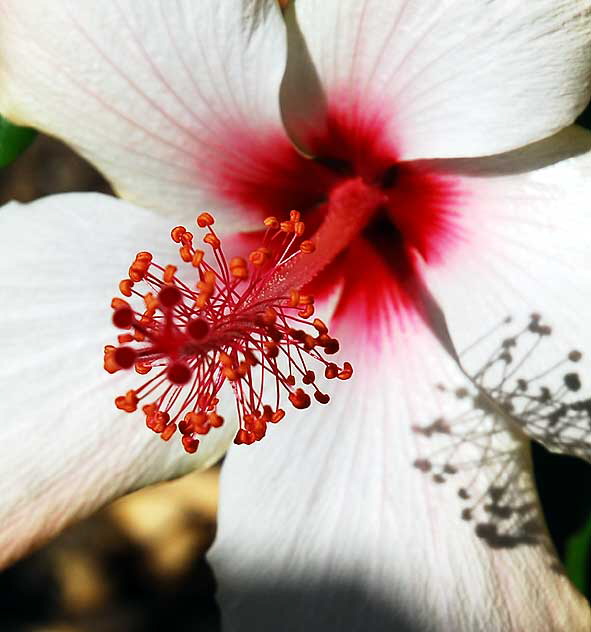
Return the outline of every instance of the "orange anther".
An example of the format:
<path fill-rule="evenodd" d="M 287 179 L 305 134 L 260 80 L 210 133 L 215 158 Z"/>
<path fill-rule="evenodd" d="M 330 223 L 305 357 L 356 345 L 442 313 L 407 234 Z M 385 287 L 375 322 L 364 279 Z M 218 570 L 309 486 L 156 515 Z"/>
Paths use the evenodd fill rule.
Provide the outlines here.
<path fill-rule="evenodd" d="M 211 294 L 202 291 L 197 297 L 195 300 L 195 307 L 198 309 L 202 309 L 206 307 L 208 301 L 211 296 Z"/>
<path fill-rule="evenodd" d="M 119 289 L 121 293 L 125 296 L 129 297 L 133 294 L 131 288 L 133 287 L 134 283 L 131 279 L 124 279 L 120 281 L 119 285 Z"/>
<path fill-rule="evenodd" d="M 177 226 L 171 230 L 171 236 L 172 240 L 176 243 L 180 243 L 181 241 L 182 236 L 187 232 L 185 227 L 183 226 Z"/>
<path fill-rule="evenodd" d="M 268 228 L 273 229 L 278 229 L 279 227 L 279 222 L 276 217 L 272 216 L 268 216 L 264 221 L 264 225 Z"/>
<path fill-rule="evenodd" d="M 245 259 L 241 257 L 237 256 L 238 257 L 233 257 L 230 261 L 229 267 L 231 269 L 235 267 L 244 267 L 247 265 Z"/>
<path fill-rule="evenodd" d="M 220 352 L 219 357 L 219 361 L 222 366 L 232 368 L 233 364 L 232 360 L 229 355 L 224 352 Z"/>
<path fill-rule="evenodd" d="M 325 371 L 325 377 L 328 379 L 333 379 L 337 377 L 339 373 L 339 369 L 337 365 L 334 363 L 330 363 L 326 366 Z"/>
<path fill-rule="evenodd" d="M 285 415 L 285 411 L 281 409 L 278 409 L 271 417 L 270 421 L 273 423 L 277 423 L 282 419 L 283 419 Z"/>
<path fill-rule="evenodd" d="M 299 305 L 300 297 L 299 292 L 295 289 L 291 289 L 290 292 L 289 306 L 292 307 L 296 307 Z"/>
<path fill-rule="evenodd" d="M 196 250 L 193 255 L 192 261 L 191 262 L 193 267 L 198 267 L 201 265 L 204 255 L 204 251 L 200 250 Z"/>
<path fill-rule="evenodd" d="M 330 396 L 319 391 L 316 391 L 314 394 L 315 399 L 320 403 L 323 404 L 327 404 L 330 400 Z"/>
<path fill-rule="evenodd" d="M 315 381 L 316 377 L 314 371 L 308 369 L 302 378 L 302 382 L 307 385 L 311 384 Z"/>
<path fill-rule="evenodd" d="M 128 302 L 120 298 L 116 297 L 114 298 L 113 298 L 111 302 L 111 306 L 114 310 L 121 309 L 131 309 L 131 308 Z"/>
<path fill-rule="evenodd" d="M 129 390 L 125 396 L 120 396 L 115 399 L 115 404 L 117 408 L 124 411 L 129 413 L 134 412 L 137 408 L 138 398 L 136 392 L 133 390 Z"/>
<path fill-rule="evenodd" d="M 200 292 L 196 299 L 195 304 L 198 308 L 204 308 L 214 291 L 215 287 L 215 272 L 208 270 L 203 275 L 203 280 L 198 282 L 196 287 Z"/>
<path fill-rule="evenodd" d="M 153 313 L 159 305 L 158 299 L 151 292 L 147 292 L 143 297 L 144 302 L 148 311 Z"/>
<path fill-rule="evenodd" d="M 203 239 L 204 243 L 206 243 L 211 246 L 213 250 L 219 249 L 221 244 L 220 240 L 216 235 L 212 233 L 207 233 Z"/>
<path fill-rule="evenodd" d="M 171 283 L 172 282 L 177 271 L 177 267 L 173 265 L 167 265 L 164 270 L 163 275 L 163 281 L 167 283 Z"/>
<path fill-rule="evenodd" d="M 337 353 L 340 349 L 340 345 L 337 339 L 331 338 L 323 344 L 324 352 L 329 355 Z"/>
<path fill-rule="evenodd" d="M 272 408 L 268 405 L 264 405 L 263 408 L 263 412 L 262 417 L 265 421 L 269 421 L 270 420 L 273 413 L 273 412 Z"/>
<path fill-rule="evenodd" d="M 353 373 L 353 369 L 350 363 L 348 362 L 344 362 L 343 367 L 343 368 L 338 374 L 338 378 L 342 380 L 346 380 L 350 378 L 351 377 Z"/>
<path fill-rule="evenodd" d="M 129 276 L 132 281 L 137 282 L 141 281 L 145 276 L 148 270 L 149 264 L 148 262 L 135 261 L 130 267 L 128 271 Z"/>
<path fill-rule="evenodd" d="M 144 278 L 149 268 L 152 258 L 151 252 L 144 251 L 137 253 L 136 257 L 129 269 L 129 276 L 132 281 L 137 282 Z"/>
<path fill-rule="evenodd" d="M 204 435 L 208 434 L 211 429 L 211 424 L 210 426 L 209 422 L 205 421 L 203 424 L 197 425 L 194 428 L 194 432 L 197 434 Z"/>
<path fill-rule="evenodd" d="M 304 254 L 310 254 L 314 252 L 315 250 L 315 245 L 313 241 L 309 240 L 306 240 L 300 243 L 300 251 Z"/>
<path fill-rule="evenodd" d="M 320 333 L 318 334 L 326 334 L 328 333 L 328 329 L 324 322 L 316 317 L 313 322 L 312 324 L 315 329 Z"/>
<path fill-rule="evenodd" d="M 193 235 L 191 232 L 187 231 L 181 236 L 181 240 L 182 244 L 187 246 L 192 244 Z"/>
<path fill-rule="evenodd" d="M 299 298 L 298 305 L 301 306 L 306 305 L 310 305 L 314 304 L 314 297 L 311 295 L 300 295 Z"/>
<path fill-rule="evenodd" d="M 222 372 L 225 377 L 230 381 L 235 381 L 239 380 L 242 376 L 239 372 L 232 368 L 226 367 L 227 368 L 223 368 Z"/>
<path fill-rule="evenodd" d="M 189 436 L 182 436 L 182 443 L 184 448 L 187 453 L 194 453 L 197 451 L 199 444 L 199 440 L 193 438 Z"/>
<path fill-rule="evenodd" d="M 201 228 L 204 228 L 213 225 L 215 220 L 211 214 L 207 212 L 203 212 L 198 216 L 196 221 L 198 226 Z"/>
<path fill-rule="evenodd" d="M 189 418 L 190 413 L 187 413 L 184 418 L 184 419 L 179 422 L 178 426 L 179 430 L 183 435 L 190 434 L 193 432 L 192 424 Z"/>
<path fill-rule="evenodd" d="M 309 407 L 311 402 L 309 395 L 305 393 L 302 389 L 298 388 L 297 390 L 291 393 L 288 398 L 294 407 L 298 409 L 304 409 Z"/>
<path fill-rule="evenodd" d="M 237 445 L 243 445 L 241 444 L 249 445 L 254 442 L 254 438 L 251 433 L 250 433 L 244 429 L 239 429 L 234 439 L 234 443 Z"/>
<path fill-rule="evenodd" d="M 201 411 L 197 412 L 189 413 L 191 422 L 194 427 L 204 426 L 207 422 L 207 414 Z"/>
<path fill-rule="evenodd" d="M 290 233 L 294 231 L 294 223 L 290 221 L 284 221 L 280 223 L 280 229 L 281 231 L 286 233 Z"/>
<path fill-rule="evenodd" d="M 263 418 L 259 418 L 254 420 L 250 425 L 250 430 L 254 435 L 257 441 L 262 439 L 266 433 L 266 422 Z"/>
<path fill-rule="evenodd" d="M 244 280 L 248 279 L 248 272 L 247 268 L 235 268 L 231 270 L 231 272 L 232 276 L 237 279 Z"/>
<path fill-rule="evenodd" d="M 150 429 L 159 434 L 159 433 L 163 432 L 165 428 L 170 420 L 170 416 L 168 413 L 161 411 L 156 411 L 146 415 L 146 424 Z"/>
<path fill-rule="evenodd" d="M 207 422 L 207 414 L 203 412 L 188 412 L 178 426 L 182 434 L 190 434 L 200 429 L 202 430 L 205 425 L 210 426 Z"/>
<path fill-rule="evenodd" d="M 302 310 L 298 311 L 298 315 L 303 318 L 306 319 L 313 315 L 314 313 L 314 306 L 311 304 L 306 304 Z"/>
<path fill-rule="evenodd" d="M 290 221 L 295 222 L 299 222 L 301 217 L 301 215 L 299 211 L 295 210 L 291 210 L 290 213 Z"/>
<path fill-rule="evenodd" d="M 332 338 L 326 334 L 320 334 L 316 339 L 316 344 L 324 348 L 324 352 L 327 354 L 332 354 L 336 353 L 339 349 L 340 345 L 337 339 Z"/>
<path fill-rule="evenodd" d="M 133 341 L 135 337 L 131 334 L 127 333 L 128 334 L 122 334 L 118 335 L 118 340 L 119 344 L 125 344 Z"/>
<path fill-rule="evenodd" d="M 297 236 L 300 237 L 304 234 L 305 230 L 305 226 L 304 222 L 298 221 L 296 221 L 294 225 L 294 231 Z"/>
<path fill-rule="evenodd" d="M 260 247 L 253 251 L 249 255 L 249 260 L 253 265 L 258 267 L 262 266 L 265 262 L 269 260 L 271 256 L 270 250 L 264 247 Z"/>
<path fill-rule="evenodd" d="M 135 367 L 134 365 L 135 370 L 138 374 L 143 375 L 147 374 L 152 368 L 152 366 L 151 365 L 140 362 L 136 362 Z"/>
<path fill-rule="evenodd" d="M 233 257 L 230 262 L 229 267 L 231 273 L 234 278 L 242 279 L 246 279 L 248 276 L 247 262 L 241 257 Z"/>
<path fill-rule="evenodd" d="M 161 437 L 164 441 L 168 441 L 172 436 L 175 432 L 177 428 L 177 426 L 175 423 L 171 423 L 166 426 L 160 435 Z"/>
<path fill-rule="evenodd" d="M 106 345 L 104 348 L 104 368 L 108 373 L 112 374 L 121 369 L 115 360 L 114 356 L 116 349 L 113 345 Z"/>
<path fill-rule="evenodd" d="M 142 407 L 142 410 L 146 417 L 153 415 L 157 412 L 158 409 L 156 403 L 151 403 L 153 404 L 147 404 Z"/>
<path fill-rule="evenodd" d="M 224 422 L 224 418 L 213 411 L 212 413 L 210 413 L 208 417 L 208 421 L 211 426 L 215 428 L 220 427 L 222 426 Z"/>
<path fill-rule="evenodd" d="M 193 258 L 193 254 L 190 246 L 184 245 L 179 249 L 179 253 L 181 258 L 184 262 L 192 262 Z"/>

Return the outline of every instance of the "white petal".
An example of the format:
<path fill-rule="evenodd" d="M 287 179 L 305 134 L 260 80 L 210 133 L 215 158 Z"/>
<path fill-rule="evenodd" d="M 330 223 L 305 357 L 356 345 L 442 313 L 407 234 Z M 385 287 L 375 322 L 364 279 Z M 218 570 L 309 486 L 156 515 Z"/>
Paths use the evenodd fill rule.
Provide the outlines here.
<path fill-rule="evenodd" d="M 591 318 L 591 133 L 573 126 L 552 138 L 510 154 L 489 159 L 430 163 L 430 168 L 438 169 L 457 190 L 454 225 L 461 241 L 448 251 L 439 264 L 425 266 L 426 279 L 445 313 L 451 335 L 467 372 L 506 406 L 531 437 L 540 441 L 552 451 L 567 452 L 591 461 L 591 333 L 588 326 Z M 543 324 L 551 327 L 551 335 L 544 335 Z M 539 326 L 531 317 L 532 313 L 540 316 Z"/>
<path fill-rule="evenodd" d="M 223 210 L 236 225 L 247 225 L 242 196 L 250 181 L 262 175 L 254 157 L 259 147 L 277 138 L 286 144 L 278 106 L 279 87 L 285 64 L 285 29 L 277 5 L 271 0 L 230 0 L 221 4 L 216 0 L 166 2 L 162 0 L 103 2 L 68 0 L 44 0 L 28 3 L 9 0 L 0 7 L 0 108 L 10 119 L 37 127 L 70 143 L 110 179 L 119 193 L 133 201 L 191 219 L 197 210 Z"/>
<path fill-rule="evenodd" d="M 427 0 L 419 2 L 408 0 L 297 0 L 294 10 L 315 70 L 291 72 L 292 81 L 307 79 L 290 90 L 301 102 L 286 105 L 286 126 L 297 139 L 297 126 L 301 127 L 298 143 L 314 151 L 309 129 L 298 120 L 298 111 L 311 112 L 324 106 L 317 94 L 317 81 L 324 87 L 330 120 L 340 119 L 357 133 L 380 127 L 402 159 L 475 156 L 506 151 L 548 136 L 573 122 L 589 100 L 591 84 L 591 48 L 589 42 L 591 15 L 589 0 L 518 2 L 511 0 L 493 0 L 485 2 Z M 301 64 L 304 55 L 292 56 Z"/>
<path fill-rule="evenodd" d="M 28 205 L 9 204 L 0 209 L 0 259 L 2 263 L 0 334 L 0 380 L 2 395 L 0 402 L 0 566 L 62 529 L 66 524 L 89 513 L 115 497 L 142 486 L 181 475 L 194 468 L 208 466 L 220 457 L 235 432 L 232 422 L 207 436 L 194 456 L 185 454 L 176 436 L 166 443 L 146 428 L 141 413 L 131 415 L 115 410 L 114 397 L 139 384 L 137 375 L 108 374 L 103 370 L 102 346 L 116 342 L 117 331 L 111 323 L 110 302 L 136 251 L 148 249 L 167 263 L 178 258 L 169 237 L 169 220 L 110 197 L 93 194 L 71 194 L 49 197 Z"/>
<path fill-rule="evenodd" d="M 336 330 L 342 344 L 342 357 L 352 359 L 355 371 L 351 382 L 334 385 L 332 402 L 324 409 L 305 414 L 294 411 L 257 445 L 232 447 L 223 466 L 217 539 L 209 556 L 216 575 L 226 630 L 350 631 L 418 630 L 432 632 L 494 630 L 499 632 L 571 630 L 583 632 L 591 621 L 588 607 L 557 568 L 557 561 L 546 534 L 532 479 L 527 444 L 512 436 L 499 418 L 477 407 L 478 399 L 455 390 L 466 382 L 456 366 L 418 322 L 398 322 L 395 304 L 365 305 L 361 299 L 341 319 Z M 390 320 L 368 326 L 366 308 L 373 308 Z M 431 473 L 423 473 L 412 463 L 418 459 L 431 459 Z M 451 432 L 438 434 L 436 420 L 444 418 Z M 462 520 L 461 509 L 475 505 L 472 520 Z M 463 502 L 457 492 L 464 486 L 472 498 Z M 442 469 L 446 463 L 459 469 L 451 476 Z M 431 426 L 431 438 L 428 430 L 413 431 L 411 425 Z M 441 473 L 446 483 L 438 485 L 430 478 Z"/>

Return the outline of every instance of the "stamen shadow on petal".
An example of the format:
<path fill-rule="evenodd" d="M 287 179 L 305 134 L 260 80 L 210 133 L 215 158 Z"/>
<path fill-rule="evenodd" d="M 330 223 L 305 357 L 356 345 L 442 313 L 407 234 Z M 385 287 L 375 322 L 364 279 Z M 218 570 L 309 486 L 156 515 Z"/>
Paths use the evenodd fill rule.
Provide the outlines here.
<path fill-rule="evenodd" d="M 428 439 L 437 437 L 440 447 L 428 456 L 416 460 L 414 464 L 419 470 L 430 475 L 434 483 L 441 484 L 463 478 L 456 491 L 459 498 L 465 505 L 460 514 L 463 520 L 473 522 L 475 534 L 493 549 L 512 548 L 523 545 L 535 545 L 550 549 L 550 541 L 541 521 L 541 512 L 528 466 L 527 445 L 513 439 L 503 420 L 482 404 L 479 394 L 470 393 L 464 388 L 449 390 L 440 384 L 439 389 L 448 392 L 451 397 L 466 401 L 466 411 L 451 420 L 440 418 L 427 425 L 414 427 L 415 432 Z"/>
<path fill-rule="evenodd" d="M 437 385 L 437 389 L 446 394 L 456 412 L 450 417 L 442 417 L 414 427 L 415 432 L 438 447 L 413 464 L 439 484 L 460 479 L 456 492 L 465 505 L 461 513 L 462 519 L 474 522 L 476 535 L 492 548 L 513 548 L 519 546 L 542 546 L 555 559 L 551 542 L 544 525 L 532 475 L 528 437 L 539 442 L 552 451 L 565 452 L 589 459 L 591 451 L 591 398 L 581 397 L 582 379 L 574 367 L 582 358 L 582 352 L 572 349 L 566 352 L 544 349 L 553 333 L 538 314 L 532 314 L 523 327 L 517 330 L 510 316 L 461 353 L 462 362 L 470 366 L 469 356 L 479 353 L 481 365 L 463 385 Z"/>
<path fill-rule="evenodd" d="M 488 397 L 495 412 L 530 438 L 540 443 L 550 451 L 569 454 L 591 462 L 591 392 L 583 393 L 583 379 L 577 367 L 583 359 L 583 353 L 577 349 L 563 349 L 558 340 L 552 340 L 554 333 L 552 327 L 545 323 L 539 313 L 533 313 L 523 327 L 516 331 L 509 317 L 496 329 L 502 336 L 500 342 L 488 347 L 484 364 L 475 371 L 470 371 L 470 376 L 484 398 Z M 467 356 L 479 346 L 487 343 L 482 339 L 461 355 L 462 364 L 468 365 Z"/>

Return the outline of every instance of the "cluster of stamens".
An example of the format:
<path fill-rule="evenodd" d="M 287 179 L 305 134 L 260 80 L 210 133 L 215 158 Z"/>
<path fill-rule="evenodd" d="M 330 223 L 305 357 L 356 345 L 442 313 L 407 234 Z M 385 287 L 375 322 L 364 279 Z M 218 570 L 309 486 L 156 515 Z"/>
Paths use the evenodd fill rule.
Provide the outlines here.
<path fill-rule="evenodd" d="M 131 413 L 141 405 L 149 428 L 168 441 L 178 429 L 185 450 L 192 454 L 199 447 L 199 438 L 225 422 L 217 410 L 220 388 L 228 380 L 235 395 L 239 424 L 235 444 L 250 444 L 264 437 L 269 423 L 278 423 L 286 413 L 280 406 L 282 394 L 286 393 L 293 408 L 304 409 L 311 405 L 310 391 L 317 402 L 325 405 L 331 398 L 318 387 L 316 373 L 305 364 L 312 359 L 321 365 L 326 378 L 346 380 L 352 376 L 352 366 L 346 361 L 341 367 L 323 357 L 338 352 L 339 344 L 319 318 L 309 322 L 314 313 L 314 299 L 294 288 L 284 291 L 275 281 L 277 273 L 287 262 L 315 251 L 314 242 L 302 239 L 305 227 L 297 211 L 291 211 L 289 220 L 282 222 L 271 216 L 264 221 L 266 230 L 262 245 L 250 253 L 248 258 L 234 257 L 228 261 L 223 252 L 220 239 L 213 229 L 214 219 L 208 212 L 198 216 L 197 225 L 206 231 L 202 241 L 212 250 L 215 261 L 214 267 L 205 261 L 204 251 L 194 247 L 194 235 L 181 225 L 171 231 L 172 240 L 179 245 L 179 256 L 198 279 L 194 286 L 182 281 L 175 265 L 159 266 L 149 252 L 139 252 L 129 268 L 129 277 L 120 282 L 119 289 L 125 298 L 137 297 L 142 303 L 142 311 L 136 311 L 126 299 L 113 298 L 113 324 L 126 332 L 118 336 L 119 346 L 105 346 L 104 367 L 109 373 L 132 368 L 141 375 L 155 373 L 140 386 L 115 399 L 116 408 Z M 270 392 L 273 402 L 263 402 Z M 275 389 L 266 389 L 270 380 Z"/>

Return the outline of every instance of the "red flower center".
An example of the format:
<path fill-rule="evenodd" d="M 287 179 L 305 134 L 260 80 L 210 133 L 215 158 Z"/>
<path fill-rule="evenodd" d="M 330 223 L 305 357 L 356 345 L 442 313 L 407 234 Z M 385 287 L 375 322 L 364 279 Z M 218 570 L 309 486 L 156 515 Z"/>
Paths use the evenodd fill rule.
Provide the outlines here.
<path fill-rule="evenodd" d="M 370 320 L 381 300 L 387 300 L 408 316 L 416 310 L 415 289 L 420 284 L 418 260 L 430 265 L 442 265 L 449 250 L 463 239 L 457 224 L 454 204 L 462 193 L 449 177 L 444 178 L 423 162 L 400 162 L 394 142 L 388 140 L 383 112 L 378 107 L 364 107 L 359 99 L 357 106 L 344 108 L 336 105 L 331 108 L 324 128 L 308 141 L 316 157 L 311 159 L 299 154 L 283 133 L 259 133 L 255 139 L 239 130 L 229 140 L 244 158 L 240 169 L 223 163 L 218 166 L 220 189 L 239 206 L 259 213 L 286 212 L 291 208 L 298 208 L 307 224 L 313 231 L 321 227 L 338 239 L 340 247 L 314 281 L 312 288 L 316 295 L 338 282 L 345 282 L 335 317 L 337 321 L 354 302 Z M 357 225 L 344 242 L 338 225 L 333 231 L 329 226 L 333 218 L 339 218 L 340 225 L 344 216 Z M 370 277 L 372 281 L 370 292 L 366 282 Z"/>

